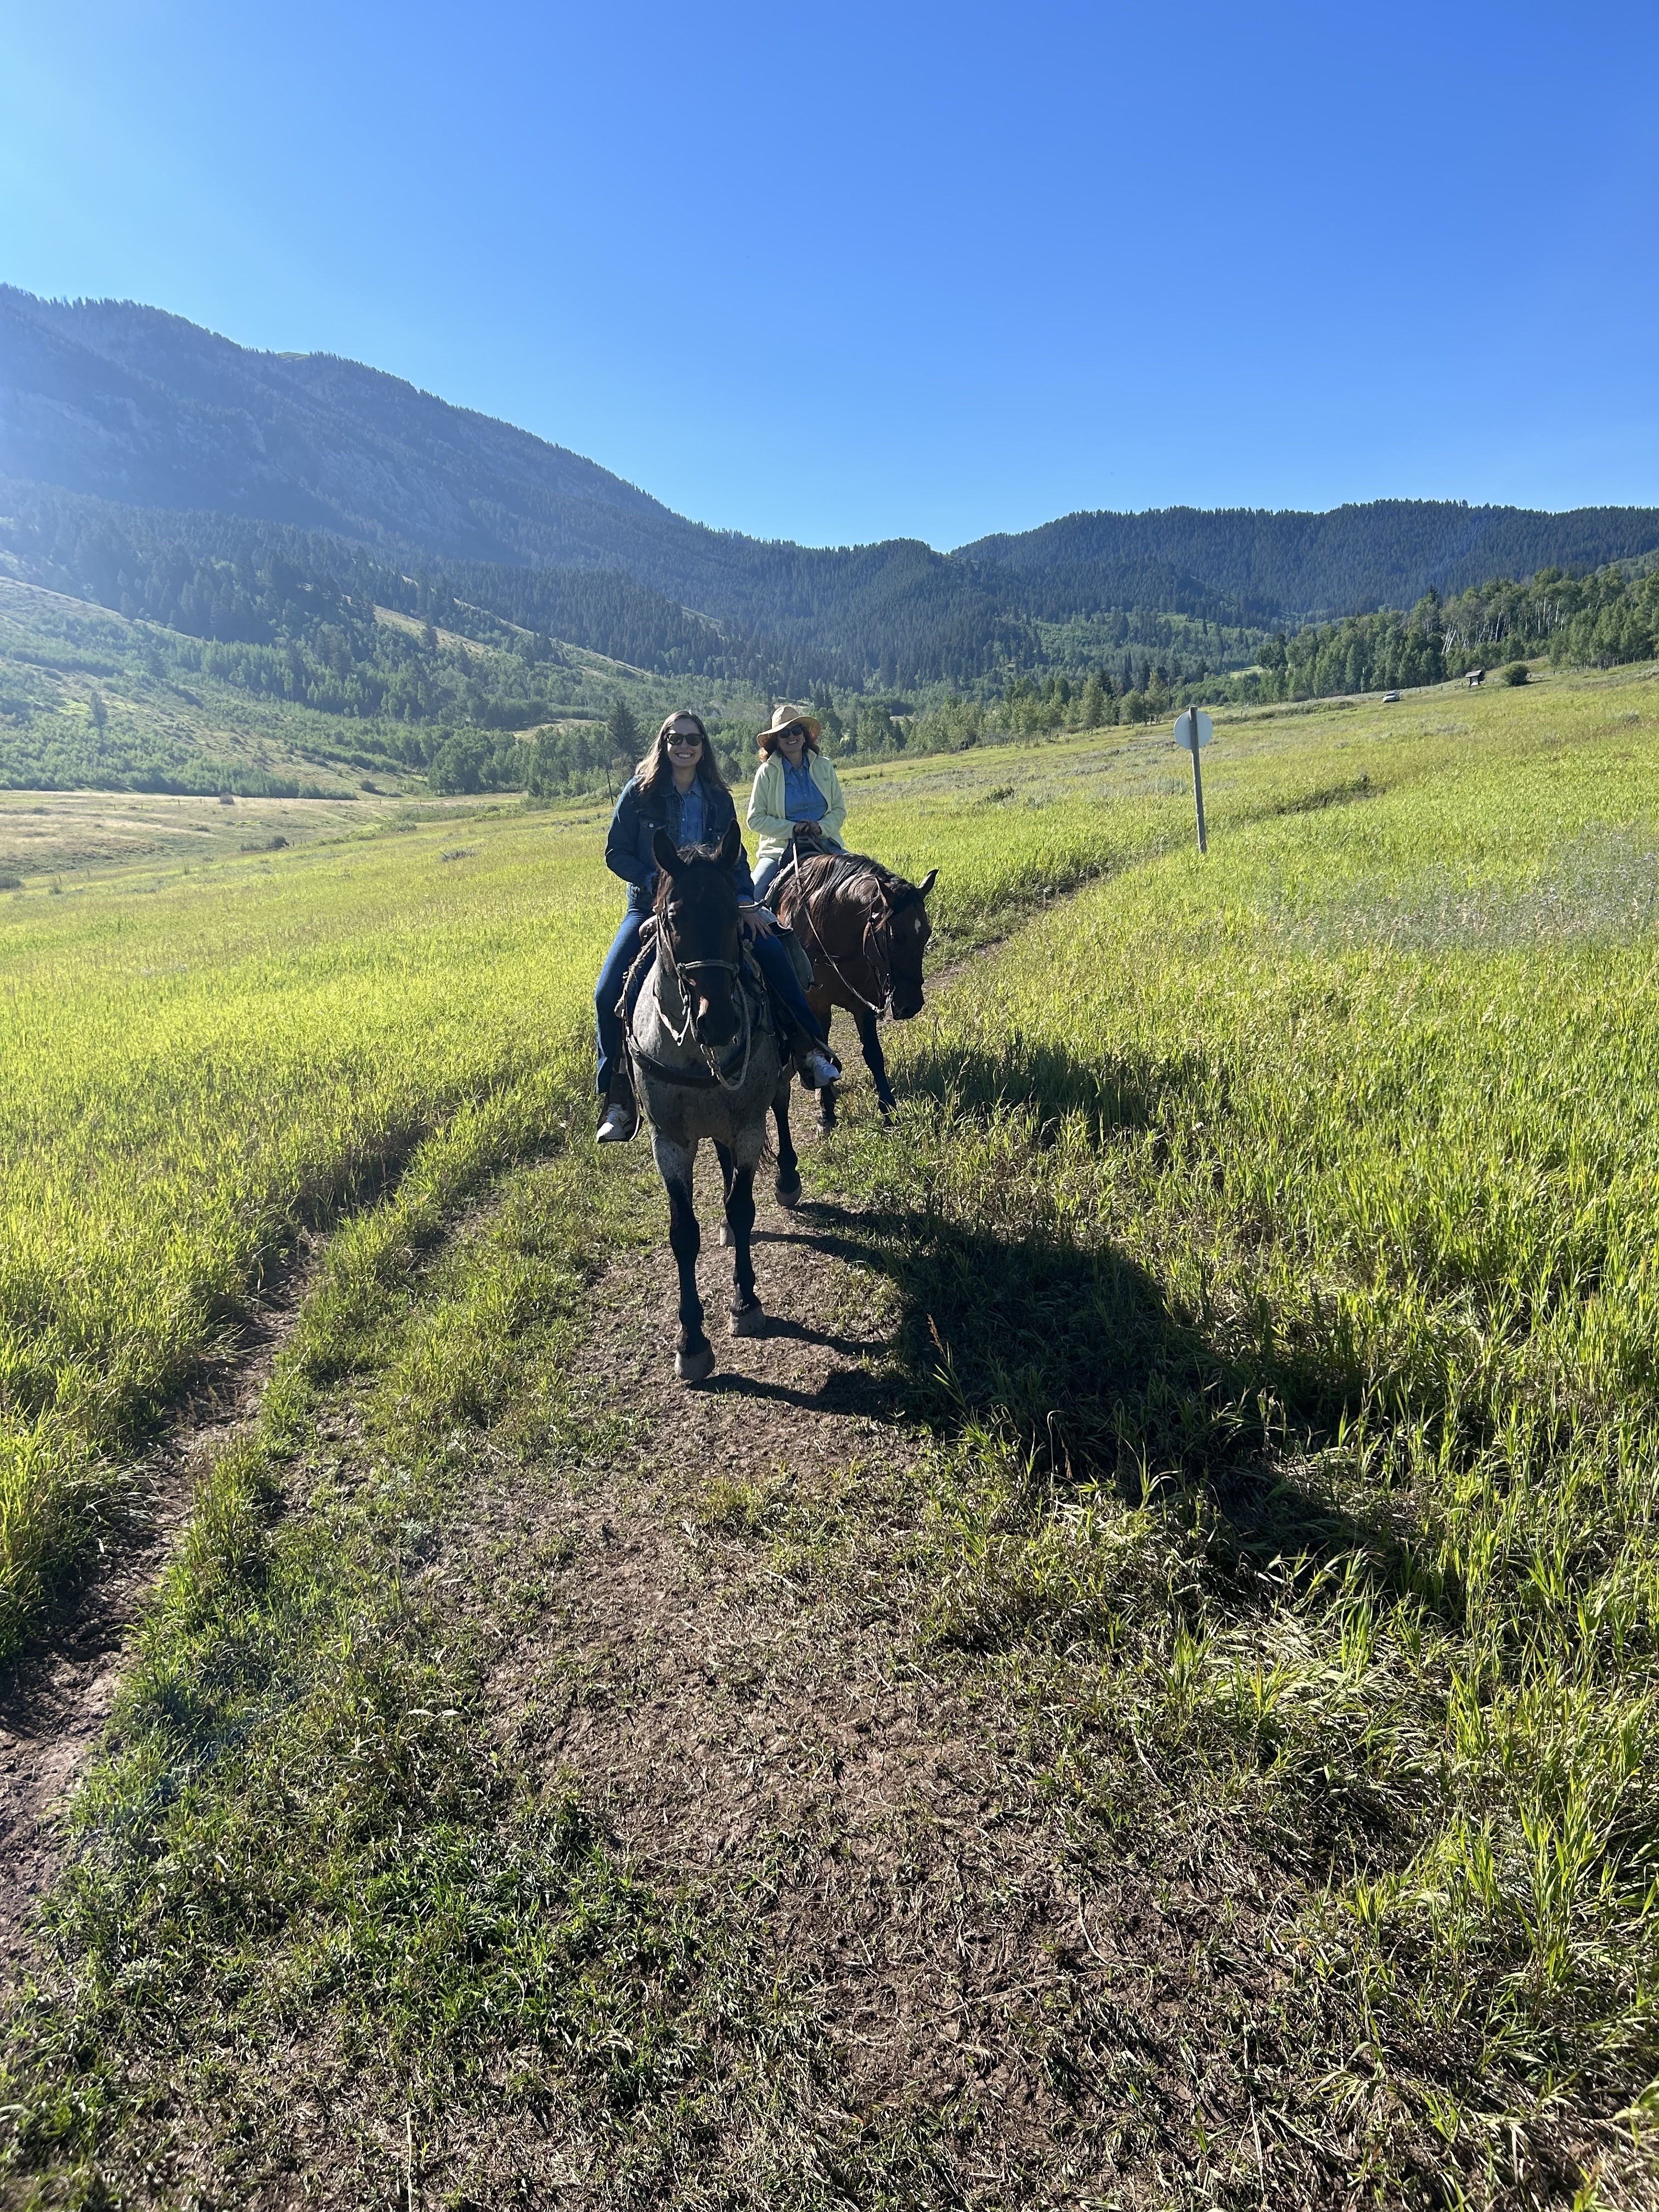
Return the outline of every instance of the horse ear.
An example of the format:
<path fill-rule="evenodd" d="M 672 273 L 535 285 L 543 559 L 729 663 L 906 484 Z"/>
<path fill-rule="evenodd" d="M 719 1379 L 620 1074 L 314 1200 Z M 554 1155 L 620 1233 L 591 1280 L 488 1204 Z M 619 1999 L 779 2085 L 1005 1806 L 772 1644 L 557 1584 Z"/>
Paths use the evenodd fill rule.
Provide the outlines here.
<path fill-rule="evenodd" d="M 729 823 L 716 851 L 715 858 L 718 865 L 724 869 L 733 868 L 741 849 L 741 835 L 735 817 Z"/>
<path fill-rule="evenodd" d="M 917 887 L 919 894 L 925 900 L 935 883 L 938 872 L 937 867 L 931 870 Z"/>
<path fill-rule="evenodd" d="M 665 830 L 660 828 L 655 830 L 652 842 L 653 857 L 658 867 L 672 878 L 678 878 L 684 871 L 678 850 Z"/>

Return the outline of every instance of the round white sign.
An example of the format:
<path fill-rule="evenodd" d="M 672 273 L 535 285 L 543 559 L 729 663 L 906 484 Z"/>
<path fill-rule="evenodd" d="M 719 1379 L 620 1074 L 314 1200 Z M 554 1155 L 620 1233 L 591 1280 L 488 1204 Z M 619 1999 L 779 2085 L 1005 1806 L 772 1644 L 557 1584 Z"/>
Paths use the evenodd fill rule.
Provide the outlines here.
<path fill-rule="evenodd" d="M 1209 714 L 1199 708 L 1187 708 L 1175 720 L 1174 732 L 1176 742 L 1189 750 L 1205 747 L 1210 743 L 1213 730 L 1212 720 Z"/>

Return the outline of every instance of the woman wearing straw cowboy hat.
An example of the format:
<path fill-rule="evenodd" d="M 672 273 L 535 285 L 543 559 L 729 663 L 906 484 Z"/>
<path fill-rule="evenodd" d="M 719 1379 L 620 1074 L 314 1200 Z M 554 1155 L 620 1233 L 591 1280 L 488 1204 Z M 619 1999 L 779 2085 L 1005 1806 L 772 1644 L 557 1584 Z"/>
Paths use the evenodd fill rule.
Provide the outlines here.
<path fill-rule="evenodd" d="M 804 709 L 788 703 L 779 705 L 757 741 L 763 758 L 754 779 L 746 817 L 758 841 L 755 881 L 756 896 L 763 900 L 790 853 L 841 848 L 847 805 L 835 765 L 819 749 L 820 722 Z"/>

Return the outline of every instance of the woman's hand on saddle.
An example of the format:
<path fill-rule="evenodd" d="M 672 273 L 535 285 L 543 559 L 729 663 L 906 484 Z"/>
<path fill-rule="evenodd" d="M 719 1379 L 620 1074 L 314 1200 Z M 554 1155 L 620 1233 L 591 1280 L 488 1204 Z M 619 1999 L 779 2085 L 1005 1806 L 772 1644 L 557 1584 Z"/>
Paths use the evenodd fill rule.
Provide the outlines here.
<path fill-rule="evenodd" d="M 794 823 L 791 833 L 793 841 L 803 843 L 816 843 L 821 841 L 821 833 L 818 824 L 815 821 L 803 820 Z"/>
<path fill-rule="evenodd" d="M 763 937 L 772 934 L 778 925 L 770 910 L 757 902 L 741 902 L 739 909 L 741 921 L 754 933 Z"/>

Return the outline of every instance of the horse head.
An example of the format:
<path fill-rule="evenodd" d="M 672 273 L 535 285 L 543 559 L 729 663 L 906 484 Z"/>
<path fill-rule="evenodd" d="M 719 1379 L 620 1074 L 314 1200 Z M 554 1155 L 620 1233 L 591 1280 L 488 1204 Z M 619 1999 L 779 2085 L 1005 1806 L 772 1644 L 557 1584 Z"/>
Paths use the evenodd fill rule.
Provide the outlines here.
<path fill-rule="evenodd" d="M 933 931 L 925 902 L 939 872 L 935 868 L 917 885 L 897 880 L 889 889 L 886 925 L 888 965 L 890 980 L 890 1009 L 894 1020 L 907 1020 L 921 1012 L 924 1005 L 923 956 Z"/>
<path fill-rule="evenodd" d="M 662 829 L 656 831 L 651 849 L 659 873 L 654 904 L 661 952 L 678 977 L 697 1043 L 716 1052 L 734 1042 L 743 1024 L 738 987 L 741 957 L 738 895 L 733 872 L 742 844 L 736 820 L 732 821 L 718 846 L 678 848 Z"/>

